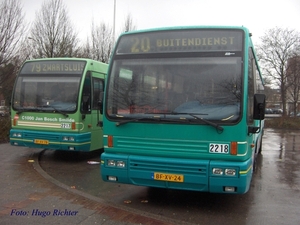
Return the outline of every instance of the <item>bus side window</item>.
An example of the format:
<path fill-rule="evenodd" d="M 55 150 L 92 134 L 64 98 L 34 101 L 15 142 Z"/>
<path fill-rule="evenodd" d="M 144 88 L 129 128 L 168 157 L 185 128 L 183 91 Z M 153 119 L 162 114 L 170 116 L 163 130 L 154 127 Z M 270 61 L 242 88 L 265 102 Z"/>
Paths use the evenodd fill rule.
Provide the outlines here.
<path fill-rule="evenodd" d="M 92 109 L 96 110 L 99 109 L 100 94 L 103 93 L 104 89 L 103 86 L 104 88 L 104 83 L 103 79 L 95 78 L 93 78 L 93 100 Z"/>
<path fill-rule="evenodd" d="M 91 76 L 89 72 L 86 76 L 84 83 L 82 92 L 81 107 L 81 112 L 86 113 L 90 113 L 91 111 Z"/>

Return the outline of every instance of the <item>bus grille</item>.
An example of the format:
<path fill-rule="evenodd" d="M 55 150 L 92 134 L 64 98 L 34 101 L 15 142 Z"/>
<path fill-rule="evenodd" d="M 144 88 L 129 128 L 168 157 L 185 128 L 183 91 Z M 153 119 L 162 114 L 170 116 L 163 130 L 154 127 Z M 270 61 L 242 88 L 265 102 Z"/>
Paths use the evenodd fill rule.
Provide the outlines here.
<path fill-rule="evenodd" d="M 199 155 L 200 154 L 202 155 L 208 152 L 208 144 L 200 141 L 179 140 L 165 139 L 159 139 L 139 138 L 135 138 L 131 137 L 127 138 L 123 137 L 116 137 L 116 143 L 115 147 L 122 150 L 122 152 L 127 153 L 132 153 L 142 155 L 155 155 L 160 156 L 165 155 L 172 155 L 176 157 L 182 157 L 183 151 L 185 155 L 189 155 L 190 157 Z"/>
<path fill-rule="evenodd" d="M 208 166 L 208 161 L 206 160 L 181 159 L 173 158 L 151 157 L 130 156 L 129 159 L 129 163 L 130 171 L 138 170 L 139 171 L 145 171 L 143 172 L 150 171 L 148 172 L 155 170 L 155 172 L 177 173 L 181 174 L 182 173 L 191 175 L 195 175 L 199 176 L 200 175 L 207 176 Z"/>
<path fill-rule="evenodd" d="M 185 159 L 173 158 L 133 156 L 131 155 L 129 158 L 129 167 L 128 174 L 132 183 L 136 185 L 149 186 L 166 188 L 170 188 L 190 190 L 208 191 L 208 176 L 209 160 L 201 160 Z M 172 176 L 176 175 L 182 177 L 180 182 L 171 182 L 155 180 L 154 177 L 154 173 L 169 174 Z"/>
<path fill-rule="evenodd" d="M 51 133 L 35 132 L 26 132 L 26 130 L 23 134 L 23 138 L 26 139 L 32 140 L 36 139 L 47 140 L 57 142 L 61 141 L 60 140 L 60 135 L 52 133 L 50 134 Z"/>

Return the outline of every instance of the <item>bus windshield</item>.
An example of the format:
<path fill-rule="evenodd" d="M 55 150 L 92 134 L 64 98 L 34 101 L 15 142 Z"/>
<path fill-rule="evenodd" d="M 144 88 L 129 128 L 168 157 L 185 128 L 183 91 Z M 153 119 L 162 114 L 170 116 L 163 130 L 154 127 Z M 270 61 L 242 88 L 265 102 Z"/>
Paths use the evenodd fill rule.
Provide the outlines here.
<path fill-rule="evenodd" d="M 16 82 L 14 94 L 12 101 L 12 107 L 19 112 L 28 111 L 43 111 L 71 112 L 75 112 L 77 108 L 77 102 L 80 82 L 83 72 L 85 66 L 85 62 L 74 62 L 68 61 L 64 62 L 54 61 L 37 61 L 25 63 L 21 70 Z"/>
<path fill-rule="evenodd" d="M 67 112 L 71 112 L 76 110 L 77 106 L 77 95 L 80 81 L 80 77 L 76 76 L 60 77 L 55 77 L 55 78 L 51 75 L 41 77 L 23 76 L 19 76 L 16 84 L 15 93 L 13 99 L 13 109 L 21 111 L 49 111 L 58 110 Z"/>
<path fill-rule="evenodd" d="M 241 106 L 242 68 L 242 61 L 241 54 L 236 54 L 235 56 L 216 53 L 214 57 L 202 55 L 195 57 L 181 54 L 181 56 L 169 54 L 168 57 L 162 57 L 156 54 L 159 57 L 135 57 L 127 58 L 119 57 L 113 61 L 111 76 L 108 83 L 107 108 L 107 114 L 110 119 L 116 120 L 140 118 L 148 118 L 152 116 L 163 121 L 163 119 L 187 119 L 186 121 L 194 120 L 197 124 L 204 121 L 194 119 L 195 115 L 207 120 L 211 120 L 221 123 L 231 123 L 235 122 L 240 118 Z"/>

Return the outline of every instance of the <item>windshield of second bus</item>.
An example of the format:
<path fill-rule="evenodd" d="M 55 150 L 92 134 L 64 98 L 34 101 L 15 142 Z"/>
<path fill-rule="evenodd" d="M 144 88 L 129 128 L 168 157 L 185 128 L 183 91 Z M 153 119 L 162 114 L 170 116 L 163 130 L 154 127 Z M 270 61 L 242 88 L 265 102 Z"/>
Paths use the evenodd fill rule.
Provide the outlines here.
<path fill-rule="evenodd" d="M 48 74 L 48 75 L 39 76 L 27 75 L 26 76 L 20 75 L 18 78 L 16 85 L 12 103 L 15 110 L 24 111 L 55 111 L 53 110 L 68 112 L 76 111 L 77 105 L 78 92 L 80 79 L 78 75 L 74 76 L 52 75 Z"/>
<path fill-rule="evenodd" d="M 242 62 L 241 57 L 205 57 L 183 58 L 135 59 L 125 59 L 115 60 L 113 65 L 110 79 L 108 84 L 107 111 L 108 116 L 113 119 L 130 119 L 147 117 L 152 114 L 161 115 L 161 118 L 192 118 L 196 115 L 205 119 L 221 122 L 234 122 L 238 120 L 240 115 L 242 78 L 241 74 L 242 68 Z"/>

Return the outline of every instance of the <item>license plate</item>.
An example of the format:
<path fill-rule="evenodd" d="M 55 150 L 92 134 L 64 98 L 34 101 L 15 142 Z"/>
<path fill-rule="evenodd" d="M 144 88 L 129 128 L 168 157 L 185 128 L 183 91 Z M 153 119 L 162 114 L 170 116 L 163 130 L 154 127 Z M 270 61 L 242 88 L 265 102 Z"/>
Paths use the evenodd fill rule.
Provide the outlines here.
<path fill-rule="evenodd" d="M 47 140 L 43 140 L 35 139 L 34 142 L 36 144 L 48 145 L 49 143 L 49 141 Z"/>
<path fill-rule="evenodd" d="M 175 182 L 184 182 L 184 176 L 182 175 L 175 174 L 171 174 L 159 173 L 155 172 L 153 176 L 153 179 L 156 180 L 166 181 Z"/>
<path fill-rule="evenodd" d="M 229 144 L 221 144 L 211 143 L 209 147 L 209 152 L 212 153 L 227 154 L 229 154 L 230 149 Z"/>

